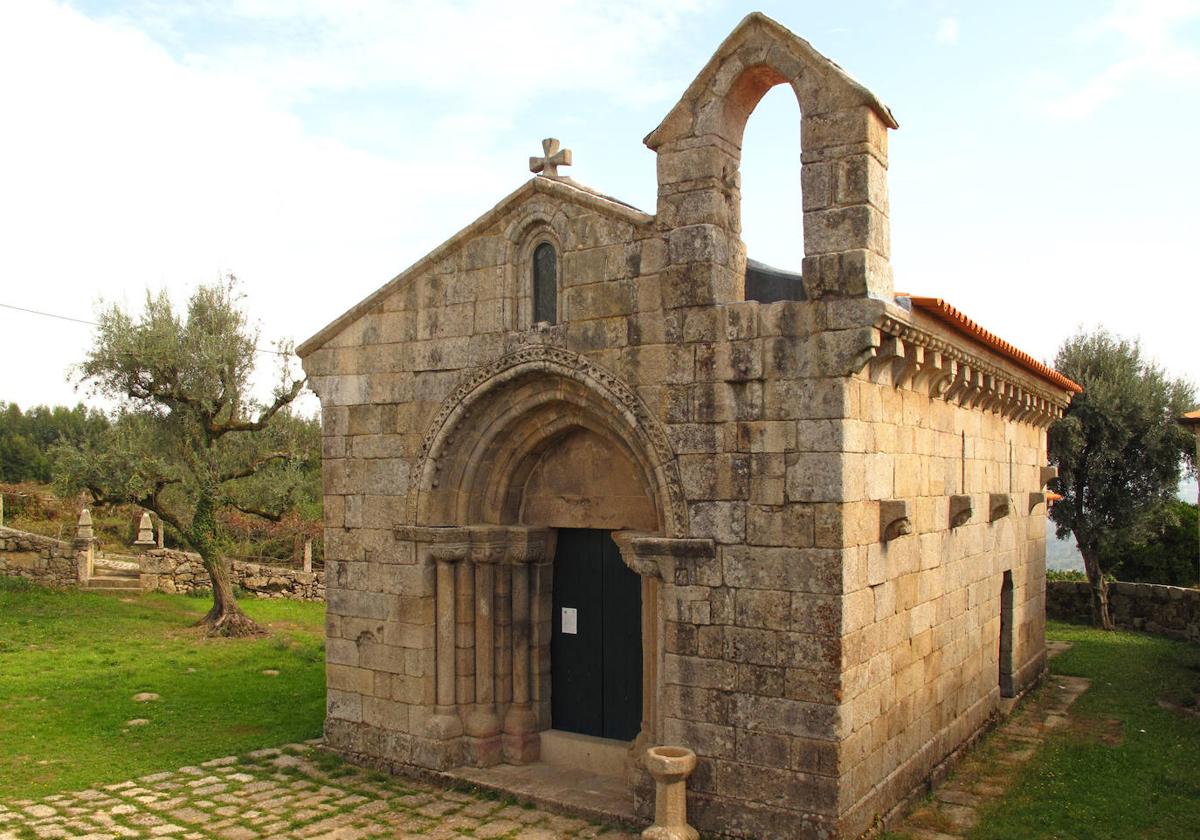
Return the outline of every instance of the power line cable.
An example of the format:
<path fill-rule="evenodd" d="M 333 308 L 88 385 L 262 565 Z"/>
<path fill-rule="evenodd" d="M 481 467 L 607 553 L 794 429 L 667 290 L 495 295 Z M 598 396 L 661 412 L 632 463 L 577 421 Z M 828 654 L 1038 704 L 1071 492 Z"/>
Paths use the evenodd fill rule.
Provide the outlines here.
<path fill-rule="evenodd" d="M 95 322 L 73 317 L 18 306 L 4 303 L 0 303 L 0 307 L 25 313 L 91 326 L 100 326 Z M 256 352 L 275 355 L 291 355 L 287 352 L 255 347 Z"/>

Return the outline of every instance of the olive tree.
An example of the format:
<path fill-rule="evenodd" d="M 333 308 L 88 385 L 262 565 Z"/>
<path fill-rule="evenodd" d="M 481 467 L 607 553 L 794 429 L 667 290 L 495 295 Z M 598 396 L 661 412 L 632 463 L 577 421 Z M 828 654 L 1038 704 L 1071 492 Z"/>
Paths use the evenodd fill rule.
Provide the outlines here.
<path fill-rule="evenodd" d="M 1058 537 L 1075 536 L 1091 589 L 1094 625 L 1111 630 L 1105 575 L 1119 559 L 1111 547 L 1143 543 L 1174 496 L 1185 464 L 1193 458 L 1194 438 L 1177 423 L 1177 418 L 1194 403 L 1193 387 L 1185 381 L 1172 379 L 1157 365 L 1143 357 L 1139 344 L 1101 331 L 1089 334 L 1081 333 L 1067 340 L 1057 353 L 1054 367 L 1084 387 L 1083 393 L 1075 396 L 1064 415 L 1049 431 L 1049 457 L 1060 473 L 1051 486 L 1065 497 L 1053 505 L 1051 512 Z"/>
<path fill-rule="evenodd" d="M 79 380 L 118 405 L 113 424 L 105 433 L 85 445 L 60 447 L 55 456 L 55 484 L 61 493 L 89 492 L 98 503 L 134 503 L 156 513 L 201 560 L 212 582 L 213 607 L 201 621 L 212 634 L 231 636 L 258 634 L 262 629 L 240 609 L 234 597 L 229 561 L 222 555 L 219 516 L 225 508 L 276 520 L 294 508 L 306 485 L 305 460 L 312 461 L 317 445 L 313 425 L 291 415 L 290 408 L 306 381 L 289 373 L 290 348 L 279 348 L 280 378 L 268 403 L 257 402 L 250 393 L 260 337 L 241 310 L 236 278 L 228 277 L 218 283 L 196 289 L 183 312 L 177 314 L 166 294 L 147 295 L 142 313 L 133 316 L 112 305 L 101 311 L 94 345 L 78 368 Z"/>

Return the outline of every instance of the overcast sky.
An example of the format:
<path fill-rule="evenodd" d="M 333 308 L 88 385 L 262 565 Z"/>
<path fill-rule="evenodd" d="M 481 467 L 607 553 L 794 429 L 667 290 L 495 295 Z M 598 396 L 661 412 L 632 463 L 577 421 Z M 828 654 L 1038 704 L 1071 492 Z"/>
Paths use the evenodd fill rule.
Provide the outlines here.
<path fill-rule="evenodd" d="M 99 299 L 138 307 L 147 289 L 167 288 L 181 302 L 195 285 L 232 271 L 243 280 L 248 305 L 267 340 L 303 340 L 482 213 L 529 176 L 526 159 L 551 135 L 575 151 L 574 178 L 653 212 L 655 201 L 655 156 L 641 144 L 750 5 L 725 2 L 570 2 L 319 2 L 60 2 L 8 0 L 0 5 L 0 303 L 89 320 Z M 1128 2 L 826 2 L 758 3 L 873 90 L 892 107 L 902 127 L 890 136 L 892 242 L 897 290 L 943 297 L 995 332 L 1046 361 L 1080 324 L 1136 337 L 1171 373 L 1198 381 L 1197 340 L 1200 167 L 1195 160 L 1200 117 L 1200 1 Z M 750 119 L 743 156 L 744 232 L 751 256 L 783 267 L 800 267 L 799 110 L 789 90 L 776 87 Z M 21 404 L 73 402 L 81 396 L 65 376 L 92 340 L 89 327 L 0 308 L 0 399 Z"/>

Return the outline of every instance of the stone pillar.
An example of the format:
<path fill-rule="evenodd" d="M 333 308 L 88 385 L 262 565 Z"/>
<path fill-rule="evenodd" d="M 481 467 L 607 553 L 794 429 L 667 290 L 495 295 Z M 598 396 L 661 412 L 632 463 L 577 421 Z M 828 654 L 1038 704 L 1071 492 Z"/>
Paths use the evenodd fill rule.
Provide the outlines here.
<path fill-rule="evenodd" d="M 511 564 L 512 634 L 512 700 L 504 717 L 502 744 L 505 761 L 512 764 L 523 764 L 537 761 L 540 756 L 540 740 L 537 730 L 537 720 L 531 704 L 531 641 L 530 568 L 532 563 L 542 561 L 546 558 L 547 536 L 545 530 L 511 529 L 507 560 Z"/>
<path fill-rule="evenodd" d="M 76 552 L 77 578 L 80 583 L 88 583 L 94 571 L 94 548 L 95 542 L 93 524 L 90 512 L 87 508 L 83 508 L 80 512 L 77 523 L 77 527 L 73 542 L 73 546 Z"/>
<path fill-rule="evenodd" d="M 165 546 L 164 531 L 164 525 L 162 520 L 160 519 L 157 524 L 157 548 L 162 550 Z M 306 571 L 311 571 L 310 569 L 306 569 Z"/>
<path fill-rule="evenodd" d="M 463 728 L 456 703 L 456 607 L 455 564 L 466 559 L 468 547 L 464 543 L 430 546 L 429 554 L 436 566 L 436 602 L 435 606 L 436 638 L 435 660 L 436 672 L 436 706 L 429 722 L 430 736 L 442 740 L 461 736 Z M 306 548 L 312 544 L 306 541 Z"/>
<path fill-rule="evenodd" d="M 313 554 L 312 549 L 313 539 L 309 536 L 305 536 L 303 546 L 303 571 L 307 573 L 312 573 L 312 558 Z M 160 527 L 160 548 L 161 546 L 161 525 Z"/>
<path fill-rule="evenodd" d="M 432 572 L 433 585 L 432 646 L 432 668 L 425 666 L 419 674 L 431 684 L 432 696 L 422 700 L 421 707 L 414 705 L 411 721 L 421 712 L 421 724 L 413 723 L 412 740 L 412 763 L 443 771 L 463 764 L 463 740 L 462 703 L 458 693 L 458 683 L 463 671 L 459 657 L 459 621 L 463 613 L 461 598 L 465 587 L 469 599 L 473 578 L 461 575 L 464 569 L 470 570 L 470 535 L 468 529 L 456 527 L 421 526 L 397 526 L 393 530 L 396 539 L 413 543 L 419 567 Z"/>
<path fill-rule="evenodd" d="M 143 512 L 139 522 L 138 533 L 133 545 L 146 546 L 155 546 L 155 540 L 153 522 L 149 512 Z"/>
<path fill-rule="evenodd" d="M 471 561 L 475 568 L 475 708 L 467 715 L 465 729 L 468 738 L 469 760 L 477 766 L 489 766 L 499 763 L 501 759 L 500 723 L 495 706 L 494 582 L 497 562 L 504 557 L 506 540 L 503 529 L 481 528 L 471 530 Z"/>

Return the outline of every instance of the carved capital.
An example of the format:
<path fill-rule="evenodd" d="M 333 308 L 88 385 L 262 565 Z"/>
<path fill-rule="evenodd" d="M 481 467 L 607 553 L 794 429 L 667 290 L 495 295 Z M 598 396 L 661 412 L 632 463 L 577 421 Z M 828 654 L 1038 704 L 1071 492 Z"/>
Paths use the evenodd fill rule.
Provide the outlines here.
<path fill-rule="evenodd" d="M 434 562 L 458 562 L 466 559 L 470 553 L 470 539 L 468 529 L 456 526 L 418 526 L 398 525 L 393 528 L 393 535 L 398 540 L 413 542 L 419 547 L 419 555 L 423 555 Z"/>
<path fill-rule="evenodd" d="M 506 562 L 513 564 L 540 563 L 549 560 L 551 556 L 552 543 L 551 530 L 543 528 L 509 527 L 508 532 Z"/>
<path fill-rule="evenodd" d="M 499 526 L 477 526 L 469 528 L 471 552 L 470 556 L 473 563 L 480 564 L 492 564 L 502 562 L 507 555 L 509 543 L 509 529 Z"/>

